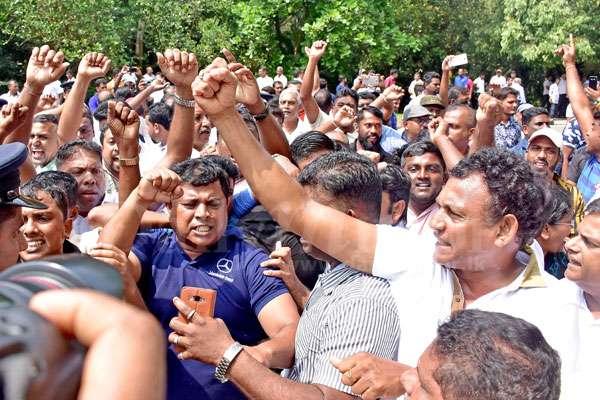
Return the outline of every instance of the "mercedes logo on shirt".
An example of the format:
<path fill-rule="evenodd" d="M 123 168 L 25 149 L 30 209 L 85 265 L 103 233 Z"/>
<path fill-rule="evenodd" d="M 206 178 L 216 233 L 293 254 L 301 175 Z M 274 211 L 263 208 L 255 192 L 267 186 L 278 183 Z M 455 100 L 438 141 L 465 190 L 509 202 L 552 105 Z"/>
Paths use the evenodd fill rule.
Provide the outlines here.
<path fill-rule="evenodd" d="M 228 259 L 222 258 L 217 263 L 217 268 L 221 273 L 225 274 L 230 273 L 233 267 L 233 263 L 232 261 Z"/>

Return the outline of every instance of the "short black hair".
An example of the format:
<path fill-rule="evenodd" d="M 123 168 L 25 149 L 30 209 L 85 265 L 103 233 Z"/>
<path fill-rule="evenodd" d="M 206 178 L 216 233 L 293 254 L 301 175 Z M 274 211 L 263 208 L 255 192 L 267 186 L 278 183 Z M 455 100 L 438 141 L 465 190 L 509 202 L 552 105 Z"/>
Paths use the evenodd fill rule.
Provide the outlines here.
<path fill-rule="evenodd" d="M 474 174 L 481 174 L 491 198 L 491 203 L 489 207 L 488 216 L 494 223 L 507 214 L 513 214 L 518 222 L 518 230 L 517 234 L 523 244 L 529 244 L 539 233 L 545 222 L 545 211 L 547 199 L 545 188 L 538 176 L 533 172 L 526 160 L 506 149 L 492 148 L 484 148 L 473 154 L 468 156 L 460 161 L 450 172 L 451 176 L 460 179 L 464 179 Z"/>
<path fill-rule="evenodd" d="M 336 95 L 336 99 L 343 97 L 352 97 L 354 100 L 356 105 L 358 105 L 358 97 L 357 93 L 353 89 L 346 87 L 344 87 L 339 90 Z"/>
<path fill-rule="evenodd" d="M 519 94 L 519 92 L 513 88 L 507 86 L 507 87 L 502 88 L 496 97 L 500 100 L 505 100 L 508 96 L 512 95 L 518 98 Z"/>
<path fill-rule="evenodd" d="M 135 90 L 131 89 L 128 87 L 121 87 L 123 88 L 116 89 L 115 92 L 115 100 L 118 101 L 126 101 L 127 99 L 135 97 L 137 93 L 136 92 Z"/>
<path fill-rule="evenodd" d="M 334 141 L 324 134 L 318 131 L 309 131 L 298 136 L 290 145 L 291 161 L 298 166 L 298 163 L 310 157 L 314 153 L 321 151 L 335 151 L 335 145 Z"/>
<path fill-rule="evenodd" d="M 94 81 L 95 87 L 98 87 L 103 84 L 108 84 L 108 81 L 104 78 L 99 78 Z"/>
<path fill-rule="evenodd" d="M 390 70 L 390 75 L 392 75 L 399 72 L 399 70 L 395 68 L 394 68 Z"/>
<path fill-rule="evenodd" d="M 389 194 L 391 202 L 390 203 L 390 209 L 387 213 L 391 213 L 391 208 L 393 204 L 403 199 L 406 205 L 408 204 L 410 194 L 411 182 L 410 177 L 402 171 L 400 167 L 394 164 L 388 164 L 384 169 L 380 171 L 380 176 L 382 183 L 382 190 Z M 401 220 L 405 220 L 408 207 L 405 207 Z"/>
<path fill-rule="evenodd" d="M 84 139 L 79 139 L 64 144 L 59 147 L 56 154 L 56 165 L 59 170 L 62 164 L 68 160 L 79 150 L 84 150 L 97 156 L 99 160 L 102 160 L 102 150 L 100 146 L 96 142 L 83 140 Z"/>
<path fill-rule="evenodd" d="M 359 99 L 367 99 L 374 100 L 377 98 L 377 94 L 371 91 L 364 91 L 358 94 Z"/>
<path fill-rule="evenodd" d="M 595 214 L 600 213 L 600 198 L 597 198 L 589 203 L 586 207 L 585 209 L 585 213 L 588 214 L 592 213 Z"/>
<path fill-rule="evenodd" d="M 444 170 L 446 170 L 445 162 L 440 150 L 434 143 L 429 140 L 419 140 L 402 147 L 404 148 L 397 149 L 392 153 L 393 157 L 393 162 L 398 165 L 404 167 L 407 158 L 421 156 L 427 153 L 430 153 L 436 156 L 439 160 Z"/>
<path fill-rule="evenodd" d="M 33 119 L 33 123 L 50 123 L 56 125 L 58 125 L 59 121 L 57 116 L 53 114 L 37 114 Z"/>
<path fill-rule="evenodd" d="M 448 113 L 449 111 L 458 110 L 463 110 L 468 113 L 468 126 L 471 128 L 475 128 L 477 124 L 476 114 L 476 110 L 475 110 L 467 104 L 463 103 L 459 104 L 455 103 L 450 105 L 446 108 L 445 113 Z"/>
<path fill-rule="evenodd" d="M 327 114 L 331 110 L 333 103 L 333 97 L 330 91 L 326 88 L 324 89 L 319 89 L 313 96 L 318 105 L 321 110 Z"/>
<path fill-rule="evenodd" d="M 361 205 L 366 207 L 368 222 L 377 223 L 380 216 L 380 212 L 382 189 L 381 179 L 375 165 L 367 158 L 355 153 L 339 151 L 330 153 L 316 159 L 303 169 L 298 178 L 299 183 L 303 186 L 315 187 L 331 196 L 337 201 L 343 202 L 344 206 L 350 208 Z"/>
<path fill-rule="evenodd" d="M 95 119 L 99 121 L 107 119 L 108 113 L 108 100 L 105 100 L 99 104 L 96 110 L 93 115 Z"/>
<path fill-rule="evenodd" d="M 462 95 L 468 94 L 469 90 L 465 87 L 457 86 L 453 86 L 449 88 L 448 93 L 448 101 L 454 101 L 456 100 Z"/>
<path fill-rule="evenodd" d="M 205 186 L 217 181 L 220 183 L 222 191 L 227 198 L 231 196 L 233 192 L 233 188 L 230 184 L 230 176 L 227 171 L 220 166 L 217 162 L 201 157 L 199 158 L 191 159 L 180 162 L 172 166 L 171 169 L 172 170 L 179 175 L 184 183 L 188 183 L 194 186 Z"/>
<path fill-rule="evenodd" d="M 361 120 L 365 118 L 365 114 L 368 113 L 378 118 L 383 122 L 384 119 L 382 111 L 379 108 L 371 106 L 372 105 L 368 105 L 364 107 L 357 113 L 357 117 L 356 119 L 357 123 L 361 121 Z"/>
<path fill-rule="evenodd" d="M 152 124 L 156 123 L 162 126 L 167 130 L 171 129 L 170 128 L 172 117 L 172 109 L 165 103 L 160 102 L 152 105 L 148 110 L 148 119 Z"/>
<path fill-rule="evenodd" d="M 65 193 L 67 197 L 68 207 L 71 208 L 77 205 L 78 187 L 77 181 L 71 174 L 61 171 L 44 171 L 36 176 L 44 175 L 46 180 L 50 180 L 52 184 L 62 189 Z"/>
<path fill-rule="evenodd" d="M 471 309 L 454 313 L 449 320 L 438 328 L 438 335 L 432 344 L 431 350 L 440 365 L 433 373 L 433 377 L 439 385 L 445 400 L 478 400 L 482 399 L 497 400 L 529 400 L 533 399 L 558 400 L 560 395 L 560 373 L 561 361 L 559 355 L 547 342 L 538 328 L 525 320 L 501 313 Z"/>
<path fill-rule="evenodd" d="M 550 225 L 554 225 L 560 222 L 560 220 L 567 215 L 572 215 L 572 202 L 570 193 L 558 185 L 553 184 L 548 188 L 549 194 L 547 209 L 547 219 L 546 223 Z"/>
<path fill-rule="evenodd" d="M 428 71 L 430 72 L 426 72 L 423 77 L 423 81 L 425 86 L 430 84 L 433 80 L 434 79 L 441 79 L 440 74 L 436 72 L 432 71 Z"/>
<path fill-rule="evenodd" d="M 65 191 L 59 186 L 55 184 L 54 180 L 50 178 L 45 173 L 40 173 L 32 178 L 32 179 L 22 186 L 20 190 L 23 195 L 33 198 L 37 198 L 37 192 L 43 192 L 50 196 L 55 201 L 63 216 L 63 220 L 66 220 L 69 215 L 69 203 Z"/>
<path fill-rule="evenodd" d="M 203 157 L 205 159 L 210 162 L 214 163 L 220 167 L 228 174 L 231 179 L 236 180 L 240 177 L 240 172 L 238 168 L 232 160 L 228 158 L 214 154 L 210 154 L 212 155 L 207 155 Z"/>
<path fill-rule="evenodd" d="M 544 115 L 544 114 L 549 116 L 549 113 L 547 109 L 542 107 L 534 107 L 527 109 L 522 112 L 522 119 L 523 125 L 528 125 L 533 118 L 539 115 Z"/>

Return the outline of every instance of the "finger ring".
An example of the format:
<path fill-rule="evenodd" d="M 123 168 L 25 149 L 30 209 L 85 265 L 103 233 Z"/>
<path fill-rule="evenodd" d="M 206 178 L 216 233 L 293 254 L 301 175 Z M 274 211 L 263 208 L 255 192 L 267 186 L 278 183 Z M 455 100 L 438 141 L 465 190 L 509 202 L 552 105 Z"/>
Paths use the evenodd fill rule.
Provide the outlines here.
<path fill-rule="evenodd" d="M 204 72 L 205 71 L 201 71 L 199 74 L 199 79 L 202 81 L 203 80 Z"/>
<path fill-rule="evenodd" d="M 348 379 L 352 379 L 352 375 L 351 370 L 349 370 L 344 374 L 346 375 Z"/>
<path fill-rule="evenodd" d="M 192 319 L 196 312 L 196 310 L 191 310 L 186 316 L 186 318 L 189 322 Z"/>
<path fill-rule="evenodd" d="M 175 345 L 177 346 L 179 342 L 180 338 L 180 336 L 179 335 L 175 335 L 174 342 Z"/>

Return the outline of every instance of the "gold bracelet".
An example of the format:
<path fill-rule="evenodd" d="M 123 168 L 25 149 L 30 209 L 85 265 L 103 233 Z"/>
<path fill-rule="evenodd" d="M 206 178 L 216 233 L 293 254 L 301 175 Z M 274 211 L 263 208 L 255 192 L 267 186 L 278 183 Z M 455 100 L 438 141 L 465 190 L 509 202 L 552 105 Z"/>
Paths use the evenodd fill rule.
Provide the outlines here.
<path fill-rule="evenodd" d="M 122 166 L 137 166 L 139 163 L 139 155 L 132 158 L 123 158 L 119 157 L 119 165 Z"/>

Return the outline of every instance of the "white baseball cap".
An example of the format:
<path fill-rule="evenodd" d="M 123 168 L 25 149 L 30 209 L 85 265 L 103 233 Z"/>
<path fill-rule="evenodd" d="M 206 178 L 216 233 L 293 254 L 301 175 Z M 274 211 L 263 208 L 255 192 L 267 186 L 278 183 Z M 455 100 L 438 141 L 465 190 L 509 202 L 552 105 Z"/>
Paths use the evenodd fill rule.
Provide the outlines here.
<path fill-rule="evenodd" d="M 551 128 L 545 127 L 534 132 L 530 137 L 528 141 L 529 146 L 535 138 L 542 136 L 546 137 L 551 140 L 554 145 L 560 149 L 562 146 L 562 133 L 555 130 Z"/>

